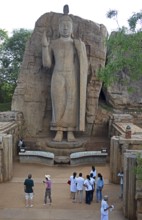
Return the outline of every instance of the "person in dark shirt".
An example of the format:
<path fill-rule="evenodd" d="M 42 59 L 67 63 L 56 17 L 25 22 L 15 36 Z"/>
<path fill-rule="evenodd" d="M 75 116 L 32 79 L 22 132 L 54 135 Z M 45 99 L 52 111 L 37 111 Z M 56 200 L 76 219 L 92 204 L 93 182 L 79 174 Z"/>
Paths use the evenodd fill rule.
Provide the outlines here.
<path fill-rule="evenodd" d="M 33 207 L 33 192 L 34 182 L 32 178 L 32 176 L 33 175 L 29 174 L 27 179 L 25 179 L 24 184 L 25 198 L 25 206 L 28 207 Z"/>

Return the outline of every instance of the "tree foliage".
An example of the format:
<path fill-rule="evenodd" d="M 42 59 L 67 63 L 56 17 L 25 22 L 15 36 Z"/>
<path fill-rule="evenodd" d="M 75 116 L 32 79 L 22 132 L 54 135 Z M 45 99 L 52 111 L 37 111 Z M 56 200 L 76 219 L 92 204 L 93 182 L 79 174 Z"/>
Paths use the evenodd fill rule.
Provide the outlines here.
<path fill-rule="evenodd" d="M 8 35 L 6 31 L 2 29 L 0 29 L 0 48 L 2 44 L 5 40 L 9 39 L 8 38 Z"/>
<path fill-rule="evenodd" d="M 0 30 L 0 78 L 0 102 L 4 102 L 11 101 L 12 96 L 15 88 L 16 86 L 18 76 L 20 68 L 20 66 L 22 62 L 25 49 L 26 43 L 28 39 L 31 35 L 31 30 L 21 29 L 17 30 L 14 30 L 12 36 L 8 38 L 7 32 L 3 30 Z"/>
<path fill-rule="evenodd" d="M 131 18 L 128 19 L 128 23 L 130 27 L 130 30 L 134 32 L 135 32 L 136 28 L 136 26 L 139 22 L 141 26 L 142 22 L 142 11 L 141 11 L 137 13 L 134 13 Z M 141 27 L 139 31 L 142 31 L 142 29 Z"/>
<path fill-rule="evenodd" d="M 99 78 L 104 82 L 106 86 L 109 85 L 117 80 L 118 80 L 118 74 L 120 77 L 121 82 L 128 83 L 127 80 L 131 79 L 132 80 L 137 80 L 142 77 L 142 33 L 139 28 L 136 32 L 136 25 L 134 27 L 134 23 L 130 21 L 132 21 L 134 17 L 137 18 L 137 21 L 142 18 L 139 13 L 136 14 L 140 16 L 132 16 L 129 20 L 130 29 L 129 27 L 129 29 L 125 27 L 119 28 L 116 32 L 112 32 L 106 42 L 107 48 L 107 59 L 105 67 L 101 69 L 98 73 Z M 113 10 L 107 13 L 108 18 L 112 18 L 112 17 L 117 15 L 117 11 Z M 127 74 L 129 75 L 129 79 L 127 78 Z M 135 23 L 136 24 L 136 20 Z"/>
<path fill-rule="evenodd" d="M 106 15 L 106 17 L 110 19 L 113 18 L 116 22 L 119 28 L 118 17 L 118 11 L 116 10 L 109 10 Z"/>
<path fill-rule="evenodd" d="M 134 170 L 137 176 L 137 179 L 142 181 L 142 154 L 138 153 L 137 156 L 137 165 L 135 169 Z"/>

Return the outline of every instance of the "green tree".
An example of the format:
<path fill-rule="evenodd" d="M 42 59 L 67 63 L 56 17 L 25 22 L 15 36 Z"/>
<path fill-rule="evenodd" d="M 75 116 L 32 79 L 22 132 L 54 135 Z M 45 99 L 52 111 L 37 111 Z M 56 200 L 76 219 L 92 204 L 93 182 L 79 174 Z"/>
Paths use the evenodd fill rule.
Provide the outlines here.
<path fill-rule="evenodd" d="M 142 181 L 142 154 L 139 153 L 137 156 L 137 166 L 135 170 L 136 174 L 138 179 Z"/>
<path fill-rule="evenodd" d="M 141 26 L 142 22 L 142 11 L 141 11 L 137 13 L 134 13 L 132 16 L 132 17 L 129 18 L 128 21 L 129 26 L 131 31 L 135 32 L 137 24 L 139 23 L 140 25 Z M 142 31 L 142 27 L 141 27 L 140 27 L 139 31 Z"/>
<path fill-rule="evenodd" d="M 101 69 L 98 73 L 99 78 L 103 81 L 106 86 L 109 85 L 116 80 L 120 79 L 122 83 L 128 83 L 128 81 L 126 80 L 137 80 L 142 77 L 142 46 L 142 34 L 141 29 L 136 30 L 136 24 L 138 20 L 142 20 L 142 13 L 137 13 L 137 17 L 133 15 L 128 21 L 129 25 L 129 28 L 124 27 L 120 28 L 119 25 L 117 31 L 111 33 L 106 42 L 107 48 L 108 48 L 107 55 L 107 59 L 105 67 Z M 109 18 L 115 17 L 119 14 L 114 10 L 110 10 L 107 14 L 108 19 Z M 123 72 L 123 76 L 127 76 L 127 74 L 129 75 L 129 79 L 127 77 L 122 77 Z"/>
<path fill-rule="evenodd" d="M 2 43 L 9 38 L 8 37 L 7 31 L 6 31 L 2 29 L 0 29 L 0 48 L 1 50 Z"/>
<path fill-rule="evenodd" d="M 106 15 L 106 17 L 110 19 L 113 18 L 116 22 L 118 27 L 120 28 L 118 20 L 118 11 L 116 10 L 109 10 Z"/>
<path fill-rule="evenodd" d="M 28 39 L 31 36 L 32 30 L 20 29 L 18 30 L 14 30 L 12 36 L 10 37 L 7 36 L 5 31 L 4 30 L 0 30 L 0 38 L 1 42 L 0 47 L 0 102 L 6 102 L 11 101 L 12 96 L 16 85 L 19 72 L 20 66 L 22 62 L 25 49 L 26 43 Z"/>

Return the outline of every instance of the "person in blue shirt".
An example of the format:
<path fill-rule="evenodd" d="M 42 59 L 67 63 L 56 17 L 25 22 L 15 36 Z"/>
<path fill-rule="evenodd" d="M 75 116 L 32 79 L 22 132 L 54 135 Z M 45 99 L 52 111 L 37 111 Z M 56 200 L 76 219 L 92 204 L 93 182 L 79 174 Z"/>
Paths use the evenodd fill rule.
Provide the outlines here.
<path fill-rule="evenodd" d="M 96 202 L 100 202 L 102 199 L 102 190 L 104 186 L 104 181 L 102 176 L 101 173 L 98 173 L 98 176 L 96 182 Z"/>

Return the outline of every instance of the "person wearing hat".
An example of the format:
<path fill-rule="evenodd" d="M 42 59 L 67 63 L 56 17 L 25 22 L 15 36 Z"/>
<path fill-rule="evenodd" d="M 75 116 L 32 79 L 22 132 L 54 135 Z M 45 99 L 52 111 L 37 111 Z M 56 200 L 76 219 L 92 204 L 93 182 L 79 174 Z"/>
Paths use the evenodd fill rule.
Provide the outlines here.
<path fill-rule="evenodd" d="M 108 210 L 114 208 L 114 206 L 112 205 L 109 206 L 108 203 L 108 197 L 109 196 L 105 195 L 102 200 L 101 203 L 101 211 L 100 209 L 101 213 L 101 220 L 109 220 L 109 214 Z"/>
<path fill-rule="evenodd" d="M 47 198 L 49 198 L 49 204 L 53 203 L 52 202 L 51 193 L 51 184 L 52 186 L 50 175 L 45 175 L 45 181 L 42 182 L 45 183 L 45 190 L 44 201 L 44 205 L 48 204 L 47 203 Z"/>

